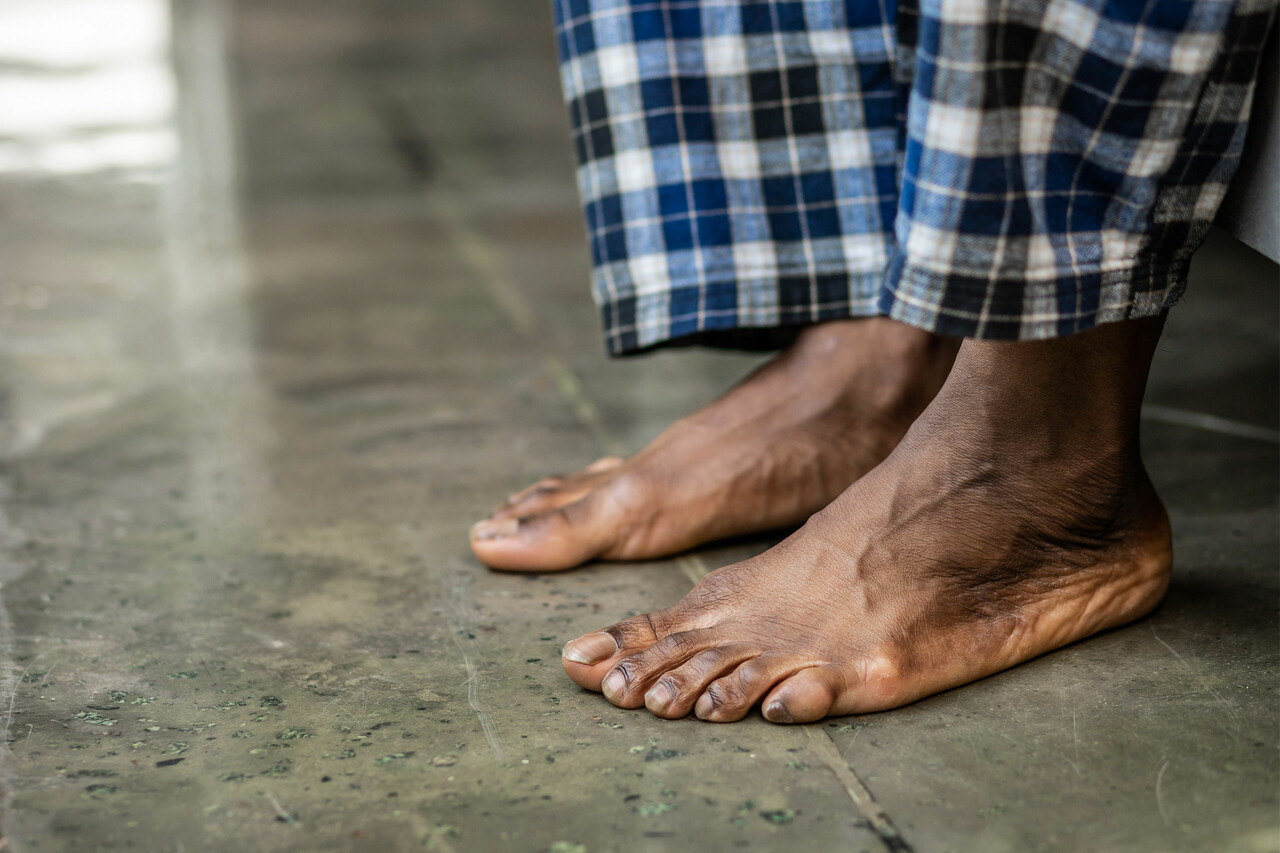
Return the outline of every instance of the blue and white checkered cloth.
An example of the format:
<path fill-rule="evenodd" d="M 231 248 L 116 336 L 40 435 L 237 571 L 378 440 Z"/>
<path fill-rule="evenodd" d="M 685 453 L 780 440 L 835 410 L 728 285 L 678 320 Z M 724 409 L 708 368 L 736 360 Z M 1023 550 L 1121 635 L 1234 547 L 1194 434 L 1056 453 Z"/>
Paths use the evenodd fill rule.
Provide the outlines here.
<path fill-rule="evenodd" d="M 554 0 L 562 78 L 571 117 L 594 267 L 593 287 L 613 355 L 691 341 L 730 345 L 750 339 L 750 332 L 881 313 L 943 334 L 996 339 L 1045 338 L 1158 312 L 1179 298 L 1191 254 L 1203 239 L 1239 158 L 1258 57 L 1276 8 L 1273 0 L 619 0 Z"/>

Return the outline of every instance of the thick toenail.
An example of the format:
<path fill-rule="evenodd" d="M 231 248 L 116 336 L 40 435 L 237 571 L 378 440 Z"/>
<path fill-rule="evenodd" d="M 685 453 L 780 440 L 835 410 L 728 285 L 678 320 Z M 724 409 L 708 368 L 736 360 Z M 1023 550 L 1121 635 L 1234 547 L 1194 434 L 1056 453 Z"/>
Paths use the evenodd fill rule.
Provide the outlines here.
<path fill-rule="evenodd" d="M 647 692 L 645 698 L 645 704 L 648 709 L 655 712 L 665 711 L 670 705 L 675 697 L 674 691 L 668 683 L 660 681 Z"/>
<path fill-rule="evenodd" d="M 695 715 L 700 719 L 706 719 L 714 710 L 716 706 L 715 701 L 709 693 L 703 693 L 696 702 L 695 707 Z"/>
<path fill-rule="evenodd" d="M 780 723 L 793 723 L 794 720 L 785 706 L 779 699 L 768 704 L 763 711 L 765 718 L 771 722 Z"/>
<path fill-rule="evenodd" d="M 518 531 L 520 522 L 518 518 L 510 517 L 501 519 L 488 519 L 475 524 L 471 529 L 471 538 L 477 540 L 489 540 L 514 536 Z"/>
<path fill-rule="evenodd" d="M 585 665 L 592 665 L 610 657 L 618 651 L 618 646 L 614 636 L 601 632 L 587 635 L 570 642 L 563 648 L 562 657 L 566 660 Z"/>
<path fill-rule="evenodd" d="M 619 698 L 625 689 L 627 682 L 625 675 L 620 670 L 614 670 L 605 678 L 602 684 L 602 692 L 606 697 L 612 701 L 616 698 Z"/>

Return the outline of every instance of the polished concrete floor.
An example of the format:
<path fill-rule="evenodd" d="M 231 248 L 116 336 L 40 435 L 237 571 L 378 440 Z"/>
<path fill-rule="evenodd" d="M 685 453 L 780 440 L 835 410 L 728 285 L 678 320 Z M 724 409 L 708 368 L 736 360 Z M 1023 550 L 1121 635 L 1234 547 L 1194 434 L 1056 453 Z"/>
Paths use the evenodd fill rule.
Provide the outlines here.
<path fill-rule="evenodd" d="M 673 560 L 544 576 L 489 573 L 469 555 L 465 531 L 498 498 L 546 472 L 576 468 L 607 450 L 629 450 L 751 368 L 753 357 L 691 351 L 608 364 L 586 292 L 586 260 L 545 5 L 512 0 L 178 3 L 171 14 L 159 0 L 11 0 L 0 11 L 0 557 L 6 849 L 22 851 L 434 850 L 1269 851 L 1280 849 L 1278 662 L 1278 291 L 1274 266 L 1222 239 L 1207 248 L 1161 348 L 1145 420 L 1145 453 L 1175 519 L 1177 563 L 1170 596 L 1152 617 L 899 711 L 791 728 L 753 718 L 727 727 L 619 710 L 568 683 L 557 662 L 562 642 L 625 615 L 673 602 L 706 570 L 765 548 L 769 540 L 742 541 Z"/>

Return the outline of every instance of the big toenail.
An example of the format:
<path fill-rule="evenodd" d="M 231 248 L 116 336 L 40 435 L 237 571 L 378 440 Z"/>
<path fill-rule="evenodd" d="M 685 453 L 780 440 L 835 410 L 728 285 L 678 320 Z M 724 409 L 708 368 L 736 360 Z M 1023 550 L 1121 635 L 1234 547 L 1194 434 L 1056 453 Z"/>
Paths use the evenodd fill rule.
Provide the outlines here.
<path fill-rule="evenodd" d="M 710 714 L 714 711 L 716 703 L 709 693 L 703 693 L 696 702 L 695 707 L 695 715 L 700 719 L 707 719 Z"/>
<path fill-rule="evenodd" d="M 674 690 L 665 682 L 660 681 L 647 692 L 645 698 L 645 704 L 648 709 L 655 712 L 665 711 L 674 699 Z"/>
<path fill-rule="evenodd" d="M 600 632 L 587 635 L 572 641 L 565 646 L 562 652 L 562 657 L 566 660 L 585 665 L 592 665 L 610 657 L 618 651 L 618 645 L 613 636 L 606 633 Z"/>
<path fill-rule="evenodd" d="M 771 722 L 780 723 L 793 723 L 794 720 L 785 706 L 780 700 L 776 700 L 767 705 L 764 709 L 763 713 L 766 719 Z"/>
<path fill-rule="evenodd" d="M 624 674 L 620 671 L 614 670 L 605 678 L 602 684 L 602 693 L 611 701 L 619 697 L 624 690 L 627 682 Z"/>
<path fill-rule="evenodd" d="M 487 519 L 476 524 L 471 529 L 471 538 L 477 540 L 490 540 L 512 536 L 518 532 L 520 522 L 518 518 L 509 517 L 501 519 Z"/>

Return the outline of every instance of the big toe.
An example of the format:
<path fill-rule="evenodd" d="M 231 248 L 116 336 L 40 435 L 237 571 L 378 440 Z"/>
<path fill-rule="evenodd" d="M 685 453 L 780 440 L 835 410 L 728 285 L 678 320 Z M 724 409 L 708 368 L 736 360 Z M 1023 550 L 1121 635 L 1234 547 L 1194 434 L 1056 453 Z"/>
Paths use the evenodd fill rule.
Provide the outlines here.
<path fill-rule="evenodd" d="M 570 505 L 547 510 L 530 516 L 493 518 L 480 522 L 471 529 L 470 541 L 473 552 L 479 560 L 492 568 L 517 571 L 556 571 L 575 567 L 602 554 L 614 543 L 615 533 L 604 513 L 596 508 L 596 503 L 590 495 Z"/>
<path fill-rule="evenodd" d="M 658 640 L 651 616 L 643 615 L 614 624 L 600 632 L 590 633 L 567 643 L 562 650 L 562 665 L 567 675 L 580 686 L 596 692 L 603 692 L 602 682 L 605 676 L 621 658 L 646 649 Z"/>

